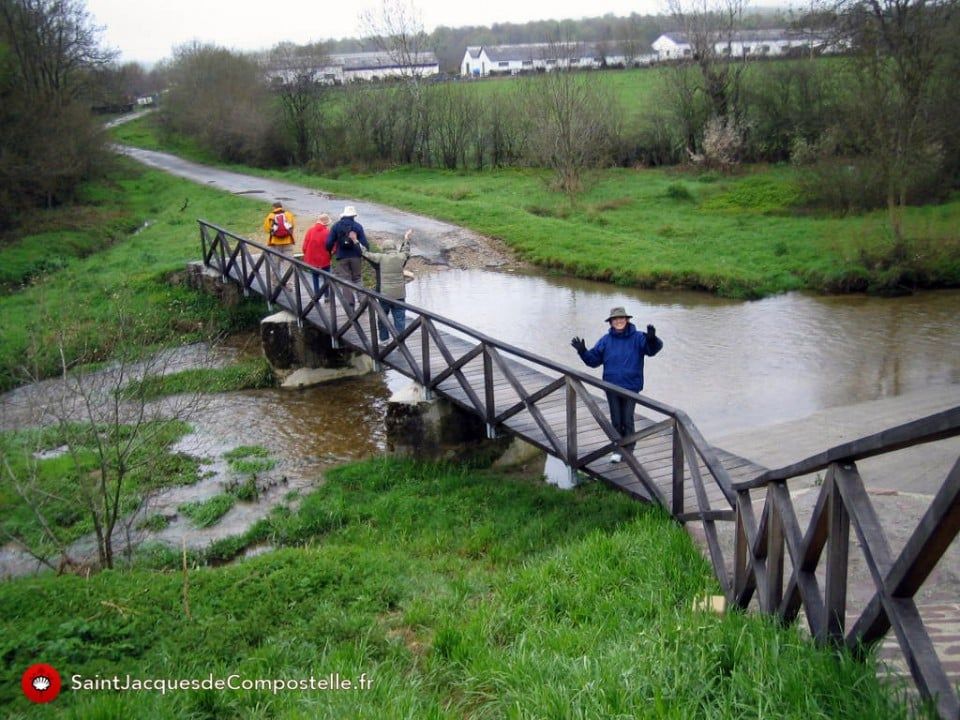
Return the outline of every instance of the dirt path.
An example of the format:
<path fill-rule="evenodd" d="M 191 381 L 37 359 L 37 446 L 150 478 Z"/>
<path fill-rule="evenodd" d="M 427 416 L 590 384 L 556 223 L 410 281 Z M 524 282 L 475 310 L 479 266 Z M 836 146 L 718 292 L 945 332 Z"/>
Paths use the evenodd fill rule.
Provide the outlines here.
<path fill-rule="evenodd" d="M 462 268 L 496 268 L 515 267 L 520 264 L 502 243 L 458 226 L 371 202 L 339 197 L 316 190 L 276 180 L 247 175 L 194 163 L 170 154 L 115 144 L 115 150 L 146 165 L 198 183 L 267 203 L 280 199 L 300 220 L 301 229 L 323 211 L 337 219 L 345 205 L 352 205 L 358 210 L 358 219 L 373 242 L 388 238 L 399 239 L 408 228 L 414 229 L 412 270 L 449 267 Z M 218 222 L 229 228 L 229 219 L 205 218 L 213 222 Z"/>

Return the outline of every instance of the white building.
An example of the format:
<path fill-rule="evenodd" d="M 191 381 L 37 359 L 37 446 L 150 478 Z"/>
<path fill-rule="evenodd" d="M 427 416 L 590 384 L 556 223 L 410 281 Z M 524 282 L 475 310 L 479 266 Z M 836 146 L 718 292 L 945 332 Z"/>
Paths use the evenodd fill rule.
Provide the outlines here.
<path fill-rule="evenodd" d="M 542 72 L 560 68 L 585 69 L 600 68 L 606 66 L 619 66 L 648 64 L 657 58 L 651 54 L 626 59 L 613 42 L 607 46 L 596 43 L 538 43 L 521 45 L 477 46 L 468 47 L 461 62 L 460 75 L 467 77 L 485 77 L 491 75 L 514 75 L 525 72 Z"/>
<path fill-rule="evenodd" d="M 409 59 L 399 60 L 388 53 L 376 52 L 367 52 L 331 56 L 334 64 L 341 68 L 343 82 L 366 80 L 380 80 L 392 77 L 427 77 L 439 74 L 439 62 L 433 52 L 413 53 Z"/>
<path fill-rule="evenodd" d="M 271 66 L 265 71 L 269 79 L 282 83 L 289 83 L 302 74 L 307 74 L 312 82 L 327 84 L 340 84 L 358 81 L 380 80 L 397 77 L 427 77 L 439 74 L 439 63 L 434 53 L 430 52 L 417 53 L 406 62 L 396 60 L 389 53 L 375 52 L 332 55 L 313 64 L 309 58 L 298 58 L 294 61 L 297 65 L 284 67 Z"/>
<path fill-rule="evenodd" d="M 812 50 L 822 52 L 827 51 L 828 47 L 825 39 L 811 34 L 779 29 L 757 30 L 734 31 L 729 37 L 714 43 L 715 52 L 720 56 L 735 57 L 767 57 L 784 56 Z M 693 49 L 687 34 L 682 32 L 671 32 L 661 35 L 652 45 L 658 60 L 663 61 L 674 60 L 692 56 Z"/>

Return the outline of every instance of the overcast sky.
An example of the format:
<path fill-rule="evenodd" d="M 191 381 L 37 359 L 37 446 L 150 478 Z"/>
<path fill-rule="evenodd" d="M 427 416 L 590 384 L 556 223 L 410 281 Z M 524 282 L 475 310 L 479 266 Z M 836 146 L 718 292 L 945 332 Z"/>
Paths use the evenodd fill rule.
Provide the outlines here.
<path fill-rule="evenodd" d="M 121 61 L 155 62 L 171 55 L 172 47 L 195 39 L 236 50 L 257 50 L 269 48 L 286 39 L 299 44 L 326 39 L 361 36 L 358 20 L 363 9 L 379 11 L 383 0 L 276 0 L 261 2 L 244 0 L 87 0 L 87 7 L 97 25 L 106 27 L 102 37 L 104 44 L 122 51 Z M 413 5 L 420 14 L 424 29 L 429 32 L 437 26 L 490 25 L 497 22 L 524 22 L 532 20 L 593 17 L 611 13 L 618 16 L 655 14 L 664 10 L 665 0 L 595 0 L 583 4 L 541 0 L 414 0 Z"/>

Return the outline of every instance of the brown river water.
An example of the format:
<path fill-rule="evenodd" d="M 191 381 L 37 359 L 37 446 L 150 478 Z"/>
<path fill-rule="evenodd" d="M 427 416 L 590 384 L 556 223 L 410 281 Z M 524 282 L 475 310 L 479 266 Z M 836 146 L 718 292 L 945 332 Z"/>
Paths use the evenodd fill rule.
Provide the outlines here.
<path fill-rule="evenodd" d="M 746 430 L 761 432 L 765 425 L 800 418 L 823 409 L 903 394 L 914 390 L 960 382 L 960 291 L 939 291 L 892 299 L 857 296 L 825 297 L 794 293 L 751 302 L 725 300 L 694 292 L 641 291 L 563 277 L 477 269 L 424 273 L 408 285 L 408 301 L 542 356 L 585 370 L 568 343 L 572 335 L 583 335 L 591 345 L 606 331 L 605 319 L 611 306 L 624 306 L 641 329 L 652 322 L 666 345 L 659 355 L 647 360 L 645 394 L 686 411 L 707 437 Z M 297 492 L 318 482 L 324 468 L 385 450 L 383 419 L 389 394 L 409 381 L 393 371 L 297 391 L 270 389 L 213 395 L 191 419 L 194 430 L 177 448 L 209 459 L 207 478 L 192 486 L 170 489 L 152 500 L 148 511 L 166 514 L 172 521 L 155 539 L 195 547 L 238 533 L 279 503 L 294 503 Z M 258 477 L 262 491 L 259 503 L 239 503 L 215 526 L 200 531 L 175 511 L 180 503 L 219 494 L 229 473 L 221 454 L 241 444 L 264 444 L 280 462 L 275 469 Z M 45 401 L 48 386 L 26 386 L 0 398 L 0 429 L 22 425 Z M 255 333 L 215 350 L 220 362 L 260 350 Z M 0 553 L 0 576 L 29 571 L 29 563 L 9 548 Z M 205 351 L 189 347 L 178 351 L 183 367 L 195 364 Z"/>

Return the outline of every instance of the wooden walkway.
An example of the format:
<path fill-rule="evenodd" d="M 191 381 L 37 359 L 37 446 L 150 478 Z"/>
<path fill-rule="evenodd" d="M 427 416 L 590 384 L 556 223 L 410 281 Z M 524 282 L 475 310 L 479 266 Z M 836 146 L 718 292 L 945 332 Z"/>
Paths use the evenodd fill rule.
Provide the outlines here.
<path fill-rule="evenodd" d="M 562 460 L 573 471 L 587 473 L 635 497 L 660 504 L 679 522 L 700 525 L 714 572 L 728 604 L 772 614 L 786 625 L 802 617 L 816 642 L 860 652 L 877 644 L 892 627 L 906 666 L 923 697 L 933 700 L 942 718 L 960 719 L 960 701 L 913 598 L 960 529 L 960 457 L 899 555 L 894 555 L 855 464 L 859 460 L 960 434 L 960 406 L 841 445 L 787 467 L 772 470 L 708 444 L 685 412 L 484 335 L 445 317 L 407 304 L 407 327 L 398 333 L 381 307 L 376 293 L 320 272 L 321 292 L 329 291 L 329 300 L 314 292 L 311 267 L 200 220 L 203 264 L 231 282 L 327 333 L 337 344 L 365 354 L 481 418 L 491 436 L 506 432 L 520 437 Z M 790 479 L 826 470 L 811 517 L 801 525 L 787 484 Z M 872 600 L 854 610 L 847 604 L 849 554 L 861 553 L 874 585 Z M 638 402 L 637 431 L 622 439 L 609 423 L 605 391 L 627 396 Z M 721 542 L 717 523 L 733 522 L 733 549 Z M 388 328 L 390 338 L 381 344 L 376 333 L 380 324 Z M 624 461 L 612 465 L 606 459 L 616 449 Z M 622 447 L 635 442 L 632 454 Z"/>
<path fill-rule="evenodd" d="M 242 243 L 222 253 L 226 278 L 268 299 L 273 306 L 288 310 L 302 321 L 329 332 L 340 345 L 369 355 L 381 364 L 427 386 L 434 393 L 487 420 L 493 432 L 513 434 L 563 460 L 578 459 L 569 465 L 641 500 L 659 502 L 672 509 L 697 507 L 696 487 L 689 463 L 677 462 L 673 408 L 647 400 L 649 415 L 636 413 L 635 464 L 628 458 L 618 463 L 607 462 L 612 450 L 628 455 L 614 444 L 620 439 L 597 415 L 597 410 L 607 417 L 602 381 L 486 337 L 434 313 L 407 305 L 407 330 L 399 336 L 391 329 L 391 340 L 382 347 L 376 340 L 376 324 L 385 321 L 374 293 L 353 287 L 357 307 L 352 322 L 344 309 L 351 285 L 325 275 L 322 281 L 334 298 L 332 303 L 314 298 L 311 274 L 305 267 Z M 721 449 L 710 448 L 732 481 L 752 479 L 767 468 Z M 703 487 L 708 509 L 732 517 L 731 506 L 717 482 L 705 482 Z M 562 393 L 569 375 L 581 381 L 581 393 Z M 697 458 L 697 475 L 709 479 L 711 471 L 703 458 Z M 569 411 L 577 421 L 566 428 Z M 683 487 L 682 501 L 674 491 L 674 487 Z M 283 286 L 269 280 L 284 277 Z M 681 466 L 684 474 L 682 482 L 677 475 Z"/>

